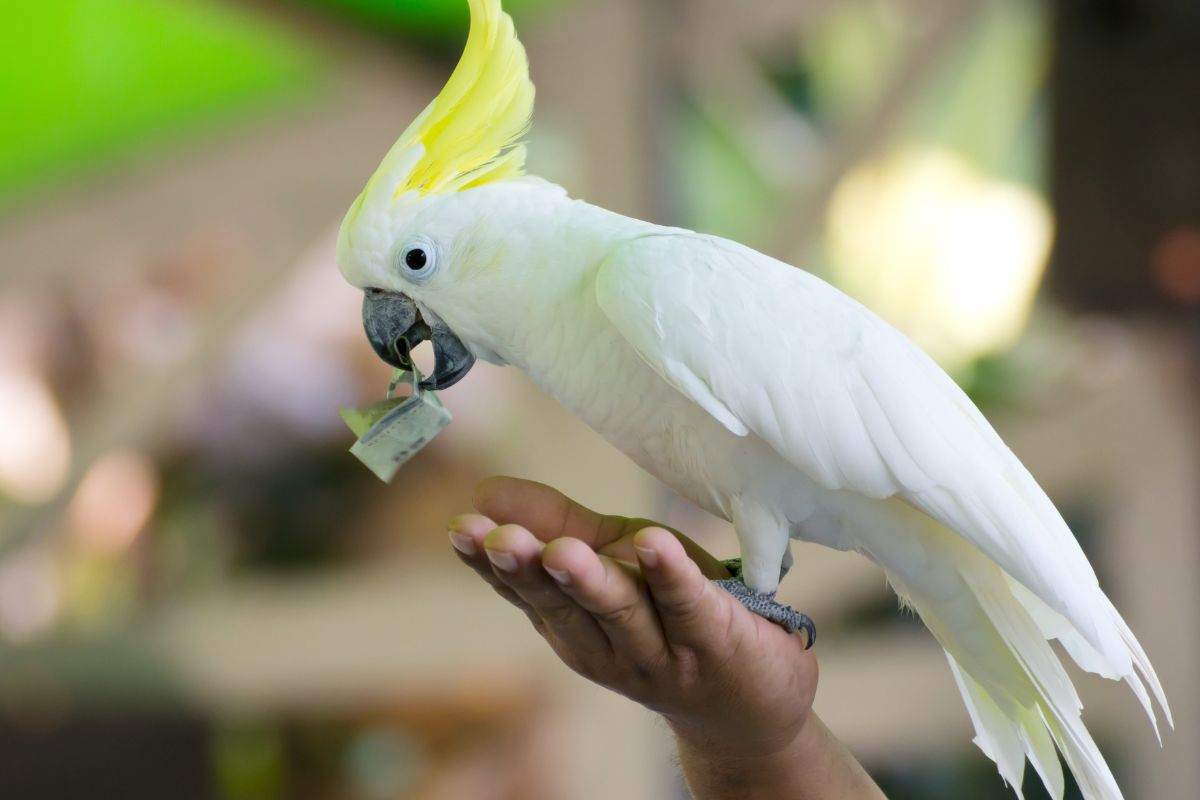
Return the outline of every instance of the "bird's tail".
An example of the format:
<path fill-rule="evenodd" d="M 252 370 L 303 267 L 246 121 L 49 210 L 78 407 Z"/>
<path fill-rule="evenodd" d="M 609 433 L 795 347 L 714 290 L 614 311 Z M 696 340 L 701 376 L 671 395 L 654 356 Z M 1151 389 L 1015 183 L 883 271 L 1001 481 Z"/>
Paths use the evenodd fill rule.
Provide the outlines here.
<path fill-rule="evenodd" d="M 1142 681 L 1131 666 L 1129 675 L 1110 674 L 1101 657 L 1077 636 L 1066 622 L 984 556 L 959 538 L 926 530 L 925 557 L 918 577 L 887 566 L 888 578 L 903 598 L 922 618 L 944 649 L 976 730 L 975 744 L 996 763 L 1004 780 L 1020 795 L 1026 759 L 1033 765 L 1053 798 L 1063 798 L 1064 779 L 1056 749 L 1069 767 L 1086 800 L 1119 800 L 1123 796 L 1104 758 L 1081 719 L 1081 700 L 1048 639 L 1058 637 L 1083 668 L 1128 682 L 1154 722 L 1155 716 Z M 1113 616 L 1136 665 L 1159 699 L 1169 721 L 1171 717 L 1154 673 L 1134 636 L 1098 588 L 1099 601 Z"/>

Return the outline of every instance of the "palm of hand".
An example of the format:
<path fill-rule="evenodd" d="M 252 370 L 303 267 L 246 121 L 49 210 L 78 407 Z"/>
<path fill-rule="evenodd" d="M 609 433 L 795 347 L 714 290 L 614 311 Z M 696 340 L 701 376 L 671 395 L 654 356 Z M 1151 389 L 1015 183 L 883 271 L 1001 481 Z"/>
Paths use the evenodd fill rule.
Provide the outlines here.
<path fill-rule="evenodd" d="M 521 609 L 562 660 L 575 671 L 664 715 L 673 726 L 726 751 L 731 756 L 758 757 L 791 744 L 810 715 L 818 674 L 816 660 L 803 639 L 751 613 L 708 579 L 728 577 L 722 564 L 685 537 L 644 520 L 598 515 L 543 485 L 501 477 L 481 484 L 476 496 L 477 513 L 452 519 L 449 534 L 461 558 L 510 602 Z"/>

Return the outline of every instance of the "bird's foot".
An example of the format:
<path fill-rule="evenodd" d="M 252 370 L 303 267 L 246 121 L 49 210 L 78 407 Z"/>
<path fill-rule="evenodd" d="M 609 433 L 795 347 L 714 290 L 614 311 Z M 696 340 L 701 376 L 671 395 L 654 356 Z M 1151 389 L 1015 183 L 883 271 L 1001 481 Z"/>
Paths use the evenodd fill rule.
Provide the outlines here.
<path fill-rule="evenodd" d="M 734 559 L 723 563 L 734 577 L 713 581 L 716 585 L 733 595 L 745 608 L 755 614 L 779 625 L 789 633 L 804 631 L 806 635 L 805 649 L 811 648 L 815 642 L 816 634 L 815 626 L 811 618 L 787 605 L 775 601 L 775 593 L 759 593 L 748 587 L 741 577 L 741 559 Z"/>

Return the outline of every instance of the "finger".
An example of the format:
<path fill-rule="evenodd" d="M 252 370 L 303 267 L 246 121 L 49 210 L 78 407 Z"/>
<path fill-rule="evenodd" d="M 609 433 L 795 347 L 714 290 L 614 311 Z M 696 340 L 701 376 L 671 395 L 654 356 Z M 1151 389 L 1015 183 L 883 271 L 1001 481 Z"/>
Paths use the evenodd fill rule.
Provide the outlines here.
<path fill-rule="evenodd" d="M 470 567 L 503 598 L 527 613 L 533 610 L 513 590 L 497 578 L 484 552 L 483 541 L 486 535 L 497 527 L 492 520 L 477 514 L 465 514 L 451 519 L 448 524 L 448 534 L 452 545 L 459 558 Z"/>
<path fill-rule="evenodd" d="M 668 531 L 679 541 L 689 559 L 696 563 L 702 574 L 708 579 L 724 579 L 732 577 L 724 563 L 688 537 L 674 530 L 646 520 L 628 520 L 633 530 L 611 544 L 599 549 L 602 554 L 618 560 L 636 564 L 638 561 L 633 541 L 637 532 L 648 527 L 658 527 Z"/>
<path fill-rule="evenodd" d="M 484 542 L 485 552 L 492 565 L 493 574 L 520 597 L 544 622 L 547 629 L 564 644 L 582 655 L 611 657 L 611 647 L 595 620 L 571 598 L 563 593 L 541 566 L 541 553 L 543 546 L 530 532 L 517 525 L 503 525 L 486 535 Z"/>
<path fill-rule="evenodd" d="M 483 539 L 498 526 L 491 520 L 478 514 L 465 514 L 451 519 L 448 524 L 448 535 L 451 543 L 460 559 L 474 570 L 487 582 L 495 587 L 505 586 L 493 573 L 490 563 L 484 554 Z"/>
<path fill-rule="evenodd" d="M 734 613 L 733 600 L 707 580 L 697 566 L 687 555 L 679 541 L 667 530 L 651 527 L 638 532 L 633 539 L 638 561 L 652 596 L 668 642 L 673 646 L 683 646 L 701 651 L 712 651 L 719 648 L 724 639 Z"/>
<path fill-rule="evenodd" d="M 729 572 L 720 561 L 683 534 L 645 519 L 600 514 L 572 500 L 552 487 L 532 481 L 507 477 L 493 477 L 482 482 L 476 490 L 474 503 L 478 510 L 500 524 L 517 524 L 527 529 L 543 542 L 550 542 L 560 538 L 574 538 L 616 559 L 636 563 L 631 539 L 637 531 L 650 526 L 664 527 L 679 539 L 688 555 L 699 565 L 703 573 L 712 578 L 729 578 Z"/>
<path fill-rule="evenodd" d="M 580 540 L 594 549 L 600 548 L 635 530 L 627 527 L 627 518 L 599 514 L 570 499 L 554 488 L 536 482 L 506 477 L 495 477 L 483 481 L 476 490 L 474 501 L 476 509 L 501 524 L 514 524 L 522 526 L 544 543 L 568 536 Z"/>
<path fill-rule="evenodd" d="M 494 574 L 485 553 L 483 543 L 485 536 L 498 526 L 492 520 L 477 514 L 465 514 L 451 519 L 448 524 L 448 533 L 450 541 L 461 560 L 477 572 L 485 581 L 494 586 L 500 587 L 505 585 Z"/>
<path fill-rule="evenodd" d="M 626 658 L 640 669 L 649 671 L 660 665 L 668 654 L 666 641 L 648 594 L 629 570 L 611 559 L 600 557 L 582 541 L 564 537 L 545 546 L 542 557 L 543 567 L 565 593 L 591 614 L 610 642 L 615 653 Z"/>

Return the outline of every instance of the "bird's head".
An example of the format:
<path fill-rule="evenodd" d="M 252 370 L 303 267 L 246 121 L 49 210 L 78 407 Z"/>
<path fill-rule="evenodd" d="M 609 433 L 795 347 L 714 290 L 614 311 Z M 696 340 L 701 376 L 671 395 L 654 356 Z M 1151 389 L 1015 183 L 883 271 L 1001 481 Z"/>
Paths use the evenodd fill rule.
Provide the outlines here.
<path fill-rule="evenodd" d="M 411 368 L 410 352 L 425 339 L 432 342 L 436 360 L 435 372 L 423 383 L 424 388 L 442 389 L 457 383 L 488 348 L 472 324 L 484 309 L 489 281 L 483 277 L 498 256 L 494 245 L 497 235 L 495 184 L 517 180 L 524 172 L 525 148 L 520 142 L 529 126 L 535 97 L 525 53 L 499 0 L 470 0 L 471 25 L 465 51 L 444 89 L 394 144 L 345 217 L 338 238 L 338 264 L 346 279 L 364 292 L 363 318 L 367 336 L 377 355 L 398 368 Z"/>

